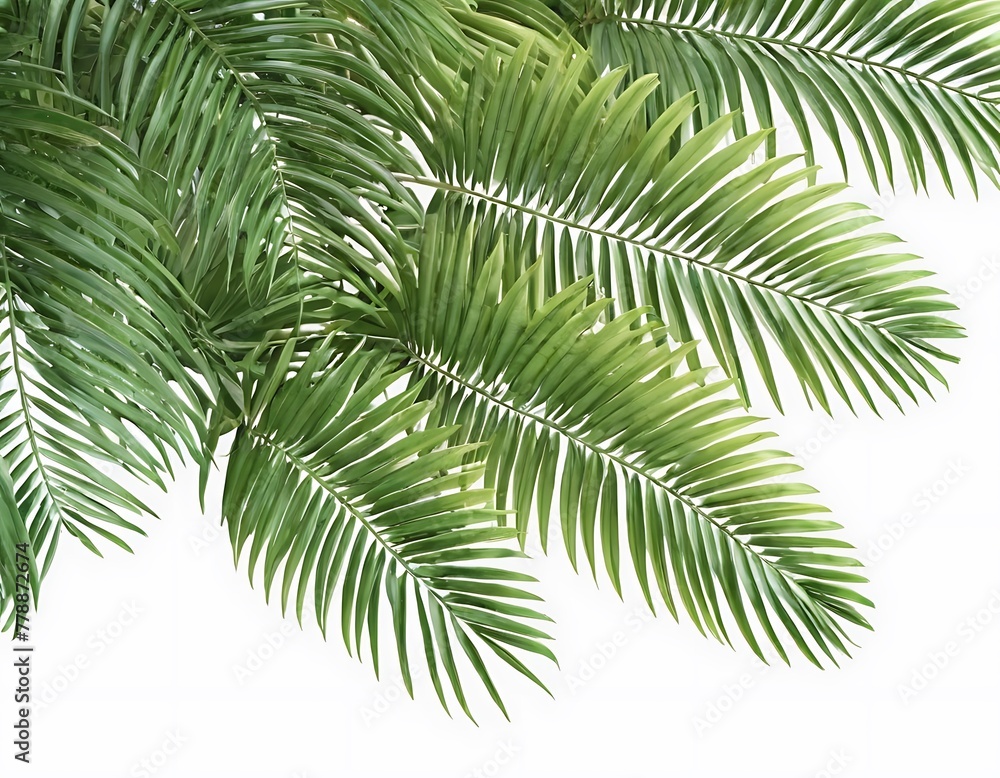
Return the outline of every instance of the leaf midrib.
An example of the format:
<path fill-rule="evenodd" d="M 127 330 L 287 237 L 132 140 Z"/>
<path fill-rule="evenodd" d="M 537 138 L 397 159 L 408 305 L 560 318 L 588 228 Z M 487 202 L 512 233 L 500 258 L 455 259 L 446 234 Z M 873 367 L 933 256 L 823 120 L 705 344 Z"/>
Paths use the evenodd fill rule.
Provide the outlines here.
<path fill-rule="evenodd" d="M 807 52 L 817 56 L 838 59 L 871 68 L 890 72 L 925 83 L 986 105 L 996 106 L 1000 99 L 990 99 L 916 71 L 878 60 L 780 38 L 729 31 L 714 27 L 647 19 L 636 17 L 608 15 L 589 20 L 590 24 L 602 21 L 608 21 L 624 24 L 644 25 L 682 32 L 690 32 L 707 37 L 716 36 L 732 40 L 777 46 Z"/>
<path fill-rule="evenodd" d="M 899 343 L 911 346 L 910 342 L 885 326 L 856 316 L 809 298 L 801 294 L 781 289 L 758 280 L 746 277 L 702 259 L 684 254 L 649 242 L 627 237 L 615 232 L 550 214 L 543 211 L 484 193 L 472 188 L 426 177 L 397 174 L 397 179 L 404 183 L 419 185 L 478 198 L 490 203 L 514 210 L 529 216 L 629 245 L 639 249 L 674 258 L 697 266 L 711 273 L 717 273 L 738 282 L 764 290 L 772 294 L 798 302 L 852 322 L 862 328 L 870 328 Z"/>
<path fill-rule="evenodd" d="M 424 590 L 436 599 L 452 618 L 467 624 L 465 620 L 455 614 L 446 600 L 428 583 L 427 578 L 419 573 L 400 553 L 367 519 L 364 514 L 358 511 L 347 498 L 343 497 L 339 492 L 316 472 L 309 464 L 278 441 L 248 426 L 247 434 L 279 452 L 291 464 L 305 474 L 325 491 L 371 534 L 375 539 Z"/>
<path fill-rule="evenodd" d="M 599 456 L 608 458 L 640 477 L 649 481 L 689 508 L 701 519 L 710 523 L 763 564 L 773 570 L 811 602 L 818 605 L 823 614 L 829 614 L 821 603 L 817 604 L 801 586 L 797 579 L 751 547 L 689 498 L 668 485 L 655 475 L 621 457 L 576 436 L 570 431 L 552 420 L 518 407 L 495 396 L 473 383 L 425 358 L 403 341 L 393 338 L 384 338 L 397 344 L 412 358 L 433 371 L 515 414 L 529 419 L 588 449 Z"/>
<path fill-rule="evenodd" d="M 11 342 L 12 366 L 16 381 L 18 398 L 32 455 L 52 507 L 56 514 L 56 523 L 52 533 L 58 532 L 64 521 L 63 510 L 57 500 L 58 491 L 52 486 L 44 459 L 38 445 L 26 389 L 24 385 L 17 338 L 17 333 L 20 329 L 14 313 L 14 295 L 9 270 L 5 241 L 0 236 L 0 261 L 3 265 L 8 321 L 11 330 L 10 337 Z"/>

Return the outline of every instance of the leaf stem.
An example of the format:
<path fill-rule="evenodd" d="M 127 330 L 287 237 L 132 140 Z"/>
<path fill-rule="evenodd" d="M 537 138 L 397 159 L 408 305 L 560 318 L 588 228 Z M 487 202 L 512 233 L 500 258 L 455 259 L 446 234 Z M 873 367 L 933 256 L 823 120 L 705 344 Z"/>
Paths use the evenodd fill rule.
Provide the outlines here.
<path fill-rule="evenodd" d="M 57 534 L 63 523 L 63 513 L 55 496 L 57 492 L 52 487 L 37 441 L 23 378 L 16 332 L 19 330 L 14 310 L 15 300 L 9 270 L 9 266 L 5 239 L 0 235 L 0 261 L 3 265 L 5 294 L 8 320 L 10 331 L 10 348 L 21 410 L 32 455 L 56 516 L 56 525 L 52 530 Z"/>
<path fill-rule="evenodd" d="M 728 31 L 713 27 L 704 27 L 696 25 L 652 19 L 609 15 L 584 20 L 580 25 L 594 24 L 601 21 L 608 21 L 620 24 L 644 25 L 682 32 L 690 32 L 707 37 L 716 36 L 732 40 L 794 49 L 821 57 L 841 60 L 866 67 L 888 71 L 904 77 L 913 79 L 982 103 L 996 106 L 1000 98 L 994 99 L 986 98 L 916 71 L 877 60 L 780 38 Z"/>
<path fill-rule="evenodd" d="M 466 187 L 424 177 L 396 174 L 399 181 L 470 196 L 541 219 L 599 237 L 603 237 L 647 251 L 671 257 L 700 267 L 707 271 L 720 274 L 742 283 L 762 289 L 766 291 L 851 321 L 863 328 L 871 328 L 909 347 L 910 343 L 905 339 L 884 326 L 850 314 L 797 293 L 784 290 L 736 273 L 707 261 L 675 251 L 670 250 L 649 242 L 627 237 L 615 232 L 556 216 Z"/>

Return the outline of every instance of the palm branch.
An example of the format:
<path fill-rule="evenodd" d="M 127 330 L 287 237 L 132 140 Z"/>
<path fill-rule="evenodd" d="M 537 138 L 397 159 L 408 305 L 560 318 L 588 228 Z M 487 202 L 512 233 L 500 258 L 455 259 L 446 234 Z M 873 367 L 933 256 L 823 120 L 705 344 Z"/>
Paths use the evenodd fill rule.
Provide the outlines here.
<path fill-rule="evenodd" d="M 223 513 L 237 559 L 247 547 L 251 581 L 260 562 L 267 594 L 279 578 L 283 608 L 292 598 L 300 623 L 310 583 L 318 623 L 326 635 L 331 605 L 339 588 L 340 631 L 347 648 L 361 653 L 366 631 L 376 674 L 380 665 L 379 612 L 388 603 L 396 652 L 404 685 L 412 696 L 410 630 L 418 636 L 422 658 L 440 701 L 447 708 L 442 672 L 461 708 L 471 717 L 455 655 L 464 655 L 502 711 L 504 706 L 480 652 L 483 647 L 545 688 L 515 652 L 528 652 L 555 659 L 544 643 L 550 636 L 529 622 L 548 618 L 523 603 L 541 600 L 522 586 L 534 578 L 516 570 L 488 566 L 487 561 L 519 556 L 519 551 L 496 543 L 514 537 L 514 530 L 498 526 L 490 489 L 470 488 L 481 479 L 484 466 L 476 461 L 478 444 L 441 447 L 455 429 L 435 425 L 420 429 L 433 404 L 419 399 L 420 385 L 381 401 L 381 394 L 412 371 L 392 367 L 384 354 L 361 347 L 344 356 L 326 340 L 312 349 L 304 364 L 286 381 L 292 346 L 285 347 L 250 392 L 249 416 L 237 432 L 227 469 Z"/>
<path fill-rule="evenodd" d="M 849 170 L 849 147 L 853 145 L 874 185 L 897 186 L 901 162 L 913 187 L 927 187 L 930 172 L 937 171 L 950 192 L 958 169 L 976 191 L 980 175 L 995 185 L 1000 164 L 1000 110 L 995 47 L 995 26 L 1000 19 L 1000 9 L 995 2 L 876 0 L 780 2 L 685 0 L 565 0 L 559 6 L 601 67 L 627 67 L 630 81 L 652 72 L 661 75 L 660 86 L 647 102 L 651 121 L 689 90 L 698 92 L 699 109 L 692 119 L 695 132 L 733 110 L 741 112 L 733 127 L 738 135 L 787 121 L 795 130 L 811 164 L 820 135 L 831 141 L 846 177 Z M 766 148 L 773 157 L 777 152 L 777 140 L 773 135 Z M 483 11 L 503 6 L 492 2 Z"/>
<path fill-rule="evenodd" d="M 857 398 L 877 410 L 876 394 L 899 406 L 945 381 L 938 363 L 954 360 L 938 343 L 962 332 L 939 314 L 954 308 L 942 291 L 924 282 L 930 273 L 909 267 L 916 258 L 894 236 L 871 229 L 879 220 L 864 206 L 837 198 L 846 185 L 808 185 L 809 169 L 784 156 L 743 172 L 740 168 L 769 135 L 764 130 L 725 145 L 735 117 L 728 115 L 703 128 L 675 152 L 670 144 L 678 128 L 691 121 L 697 103 L 691 94 L 675 102 L 648 128 L 644 121 L 644 101 L 657 87 L 656 76 L 645 76 L 614 97 L 624 73 L 617 70 L 581 87 L 589 63 L 581 55 L 538 72 L 530 38 L 508 59 L 490 53 L 456 81 L 448 112 L 437 119 L 423 175 L 400 174 L 400 180 L 451 198 L 473 198 L 483 211 L 510 215 L 510 227 L 544 256 L 546 287 L 549 293 L 594 274 L 597 289 L 617 302 L 609 314 L 647 304 L 654 309 L 677 344 L 703 337 L 704 346 L 688 358 L 694 369 L 706 358 L 723 367 L 749 402 L 748 362 L 758 370 L 773 401 L 781 407 L 782 395 L 772 362 L 777 355 L 788 363 L 805 393 L 829 411 L 833 395 L 852 407 Z"/>
<path fill-rule="evenodd" d="M 847 652 L 838 618 L 868 626 L 852 604 L 869 602 L 846 585 L 866 580 L 845 569 L 861 565 L 855 559 L 816 550 L 851 548 L 846 542 L 818 534 L 841 526 L 818 516 L 825 508 L 795 499 L 815 492 L 805 485 L 773 481 L 801 470 L 785 454 L 755 445 L 770 436 L 741 407 L 729 381 L 709 381 L 708 370 L 683 371 L 684 358 L 694 344 L 671 349 L 661 344 L 661 325 L 638 308 L 596 328 L 609 299 L 592 300 L 592 279 L 585 278 L 547 298 L 541 258 L 510 279 L 508 269 L 523 265 L 532 248 L 509 241 L 508 224 L 469 225 L 474 204 L 441 197 L 431 204 L 421 252 L 400 298 L 397 332 L 401 350 L 416 367 L 412 381 L 434 405 L 435 427 L 456 428 L 455 444 L 489 442 L 485 483 L 496 490 L 498 508 L 514 510 L 521 544 L 535 531 L 546 548 L 553 511 L 574 568 L 580 552 L 596 579 L 599 554 L 614 588 L 621 594 L 621 558 L 629 558 L 648 605 L 655 608 L 650 581 L 675 619 L 682 608 L 702 632 L 729 641 L 721 606 L 728 605 L 746 642 L 764 658 L 749 618 L 754 618 L 781 657 L 788 657 L 768 614 L 769 607 L 805 655 L 818 664 L 803 631 L 832 659 L 831 649 Z"/>
<path fill-rule="evenodd" d="M 65 107 L 88 108 L 61 91 L 44 70 L 9 61 L 0 64 L 5 84 L 16 83 L 32 100 L 6 101 L 0 137 L 0 293 L 3 315 L 0 327 L 0 450 L 5 465 L 0 476 L 0 497 L 4 504 L 3 571 L 11 570 L 13 547 L 5 538 L 28 536 L 38 562 L 30 582 L 36 598 L 40 579 L 49 569 L 61 532 L 68 532 L 97 554 L 102 539 L 130 550 L 120 531 L 143 531 L 124 515 L 152 512 L 115 478 L 99 468 L 102 460 L 134 477 L 163 487 L 176 462 L 187 456 L 199 460 L 205 455 L 203 409 L 209 401 L 205 388 L 193 380 L 192 368 L 203 372 L 210 388 L 217 382 L 189 331 L 188 320 L 197 314 L 196 306 L 148 247 L 151 234 L 168 246 L 176 245 L 155 205 L 142 196 L 136 176 L 137 161 L 129 148 L 114 135 L 76 115 Z M 6 606 L 13 590 L 5 579 L 1 592 Z"/>

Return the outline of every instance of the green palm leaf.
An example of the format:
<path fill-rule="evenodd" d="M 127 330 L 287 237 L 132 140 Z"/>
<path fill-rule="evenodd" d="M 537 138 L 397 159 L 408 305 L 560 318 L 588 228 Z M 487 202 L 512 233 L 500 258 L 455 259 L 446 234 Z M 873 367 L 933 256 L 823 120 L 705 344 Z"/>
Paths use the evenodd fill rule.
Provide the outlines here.
<path fill-rule="evenodd" d="M 33 551 L 37 543 L 33 543 L 16 497 L 15 486 L 5 459 L 0 456 L 0 624 L 5 631 L 14 625 L 17 611 L 14 607 L 19 592 L 37 607 L 38 597 L 39 574 Z M 4 365 L 4 356 L 0 356 L 0 377 L 10 372 Z M 20 573 L 26 562 L 28 574 Z"/>
<path fill-rule="evenodd" d="M 592 274 L 601 293 L 617 300 L 618 311 L 650 305 L 664 321 L 675 343 L 701 338 L 747 399 L 746 361 L 754 361 L 778 407 L 782 401 L 772 363 L 776 351 L 789 363 L 806 393 L 828 410 L 834 394 L 851 406 L 857 396 L 876 409 L 875 392 L 901 406 L 901 394 L 916 400 L 919 392 L 931 393 L 931 380 L 944 381 L 936 362 L 953 360 L 934 341 L 960 336 L 960 329 L 937 314 L 954 308 L 940 290 L 919 282 L 931 274 L 907 267 L 917 257 L 905 251 L 895 237 L 867 229 L 879 220 L 863 206 L 832 199 L 845 185 L 807 186 L 811 170 L 784 156 L 743 172 L 740 168 L 768 135 L 762 130 L 728 146 L 722 145 L 735 120 L 730 114 L 700 131 L 676 151 L 671 147 L 676 130 L 691 120 L 696 106 L 692 95 L 675 102 L 647 129 L 643 105 L 658 85 L 654 76 L 642 77 L 614 99 L 623 71 L 609 73 L 584 92 L 579 78 L 589 64 L 579 55 L 538 75 L 529 42 L 508 59 L 491 55 L 457 83 L 451 111 L 435 127 L 440 159 L 425 176 L 399 176 L 408 183 L 482 203 L 484 215 L 494 211 L 510 217 L 509 228 L 525 242 L 537 245 L 544 259 L 548 295 Z M 691 366 L 697 369 L 699 354 L 690 355 Z"/>
<path fill-rule="evenodd" d="M 619 594 L 622 557 L 630 557 L 647 602 L 653 607 L 653 586 L 675 619 L 682 608 L 702 632 L 729 641 L 722 609 L 728 607 L 747 643 L 763 657 L 751 617 L 787 662 L 786 651 L 771 621 L 777 619 L 808 659 L 819 664 L 813 645 L 833 660 L 835 651 L 847 653 L 841 620 L 868 626 L 851 603 L 870 604 L 848 585 L 866 580 L 846 569 L 861 565 L 851 557 L 825 553 L 829 549 L 850 549 L 849 543 L 817 534 L 840 526 L 815 515 L 826 509 L 796 498 L 815 492 L 810 487 L 773 480 L 799 471 L 786 455 L 754 445 L 770 435 L 756 429 L 758 419 L 745 415 L 728 382 L 706 382 L 709 370 L 682 371 L 682 363 L 693 344 L 672 350 L 658 344 L 660 326 L 636 309 L 599 328 L 595 326 L 610 300 L 588 301 L 591 279 L 585 278 L 551 297 L 545 296 L 541 261 L 511 279 L 506 269 L 525 264 L 507 252 L 531 253 L 531 247 L 512 248 L 505 224 L 483 224 L 470 204 L 439 199 L 432 207 L 418 264 L 400 299 L 399 324 L 406 350 L 418 367 L 413 380 L 435 404 L 433 423 L 440 427 L 459 426 L 455 443 L 490 442 L 485 483 L 496 488 L 499 508 L 515 508 L 517 532 L 524 543 L 534 507 L 543 548 L 548 540 L 550 516 L 560 523 L 566 550 L 575 567 L 580 550 L 595 575 L 599 555 Z"/>
<path fill-rule="evenodd" d="M 928 168 L 936 168 L 951 192 L 956 161 L 975 190 L 978 170 L 996 185 L 1000 161 L 1000 74 L 995 26 L 1000 19 L 1000 5 L 992 1 L 934 0 L 923 4 L 908 0 L 853 0 L 841 3 L 818 0 L 771 2 L 697 0 L 576 0 L 562 4 L 600 67 L 627 66 L 630 81 L 652 72 L 661 75 L 660 85 L 648 102 L 651 121 L 686 92 L 697 91 L 700 110 L 692 116 L 695 132 L 731 111 L 742 110 L 760 127 L 773 127 L 787 115 L 811 161 L 819 133 L 831 140 L 847 176 L 849 168 L 847 146 L 853 142 L 873 183 L 896 186 L 900 157 L 914 188 L 928 185 Z M 733 125 L 738 136 L 752 129 L 741 117 Z M 774 136 L 767 144 L 771 157 L 778 153 Z"/>
<path fill-rule="evenodd" d="M 527 41 L 535 42 L 535 56 L 541 65 L 561 63 L 570 51 L 583 55 L 583 49 L 559 18 L 546 9 L 532 6 L 520 14 L 515 6 L 508 7 L 509 14 L 479 12 L 480 3 L 463 0 L 396 0 L 390 3 L 383 0 L 336 0 L 330 7 L 340 18 L 363 26 L 391 56 L 380 58 L 379 64 L 410 100 L 408 108 L 415 121 L 405 130 L 425 158 L 439 159 L 443 152 L 434 128 L 439 117 L 448 113 L 455 98 L 455 80 L 463 78 L 467 70 L 491 51 L 510 57 Z M 366 53 L 347 40 L 340 42 L 360 57 Z M 591 65 L 585 69 L 588 79 L 597 76 Z M 541 36 L 534 34 L 537 28 L 544 32 Z M 399 172 L 413 172 L 394 167 Z"/>
<path fill-rule="evenodd" d="M 456 428 L 422 427 L 432 405 L 418 400 L 419 386 L 380 401 L 380 395 L 410 372 L 392 368 L 380 351 L 358 350 L 340 359 L 328 340 L 316 346 L 294 376 L 284 380 L 294 345 L 288 345 L 249 394 L 248 423 L 238 430 L 227 470 L 223 510 L 236 558 L 247 552 L 250 580 L 262 565 L 265 593 L 280 583 L 282 606 L 293 600 L 300 623 L 310 586 L 318 622 L 325 635 L 336 596 L 343 642 L 361 656 L 365 633 L 377 674 L 380 660 L 379 619 L 388 606 L 399 667 L 407 690 L 413 695 L 411 631 L 418 637 L 419 651 L 441 702 L 447 710 L 444 677 L 460 707 L 471 717 L 456 657 L 464 655 L 498 706 L 506 713 L 480 649 L 484 647 L 526 676 L 543 685 L 516 654 L 526 652 L 555 659 L 544 642 L 549 636 L 529 622 L 547 618 L 523 603 L 541 599 L 521 587 L 534 579 L 523 573 L 487 565 L 486 561 L 521 556 L 517 550 L 494 543 L 514 537 L 514 529 L 498 527 L 490 490 L 472 487 L 482 478 L 483 466 L 475 461 L 479 445 L 440 447 Z"/>
<path fill-rule="evenodd" d="M 143 531 L 124 515 L 151 512 L 115 478 L 101 470 L 100 461 L 162 487 L 179 458 L 203 458 L 205 388 L 192 379 L 192 369 L 204 373 L 209 390 L 218 384 L 188 332 L 188 324 L 197 309 L 147 246 L 151 236 L 174 246 L 156 208 L 138 190 L 136 157 L 115 135 L 56 106 L 82 107 L 43 69 L 12 61 L 0 62 L 0 230 L 0 454 L 9 475 L 0 488 L 5 507 L 18 506 L 11 535 L 23 523 L 39 566 L 32 587 L 49 569 L 61 530 L 71 533 L 97 554 L 99 538 L 130 550 L 120 531 Z"/>

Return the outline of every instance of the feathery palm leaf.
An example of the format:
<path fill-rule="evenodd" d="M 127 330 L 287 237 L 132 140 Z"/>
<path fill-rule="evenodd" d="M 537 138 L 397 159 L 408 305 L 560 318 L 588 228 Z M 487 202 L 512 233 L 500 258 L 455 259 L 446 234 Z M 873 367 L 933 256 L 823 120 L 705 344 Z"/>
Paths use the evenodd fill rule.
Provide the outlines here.
<path fill-rule="evenodd" d="M 456 660 L 459 647 L 501 710 L 503 705 L 481 653 L 482 645 L 541 686 L 541 682 L 514 652 L 529 652 L 555 659 L 543 641 L 549 637 L 529 621 L 548 618 L 522 603 L 541 599 L 522 588 L 534 579 L 523 573 L 485 565 L 485 561 L 520 556 L 518 550 L 494 544 L 514 537 L 514 529 L 498 527 L 490 490 L 470 487 L 481 480 L 483 466 L 474 461 L 479 445 L 440 447 L 455 431 L 454 427 L 420 427 L 432 404 L 418 400 L 419 386 L 380 401 L 383 392 L 406 376 L 407 370 L 392 369 L 384 352 L 361 349 L 339 359 L 329 340 L 322 342 L 290 379 L 285 376 L 294 345 L 286 346 L 251 392 L 247 424 L 238 430 L 227 470 L 223 512 L 237 559 L 247 548 L 251 581 L 259 563 L 263 566 L 265 591 L 280 581 L 282 607 L 292 599 L 300 622 L 311 584 L 318 623 L 326 634 L 331 606 L 339 589 L 340 628 L 346 645 L 361 655 L 366 632 L 376 673 L 379 666 L 379 616 L 388 602 L 401 675 L 412 696 L 411 650 L 407 620 L 417 622 L 423 659 L 441 703 L 447 708 L 442 672 L 461 708 L 471 717 Z"/>
<path fill-rule="evenodd" d="M 455 97 L 454 81 L 464 77 L 468 69 L 491 51 L 509 58 L 528 40 L 536 42 L 535 56 L 542 66 L 564 60 L 568 50 L 583 55 L 583 49 L 564 26 L 557 28 L 551 23 L 560 21 L 550 13 L 544 15 L 544 36 L 535 35 L 535 28 L 543 23 L 541 19 L 521 18 L 482 13 L 466 0 L 399 0 L 389 3 L 384 0 L 335 0 L 331 10 L 342 18 L 363 25 L 393 56 L 380 59 L 379 64 L 398 86 L 407 94 L 416 123 L 405 131 L 424 157 L 438 158 L 440 143 L 433 130 L 438 117 L 450 111 L 450 103 Z M 585 69 L 588 79 L 597 76 L 591 65 Z"/>
<path fill-rule="evenodd" d="M 924 4 L 909 0 L 794 1 L 636 0 L 573 0 L 561 3 L 601 68 L 627 66 L 631 80 L 653 72 L 662 77 L 648 104 L 651 121 L 689 90 L 698 93 L 699 110 L 693 117 L 695 131 L 733 110 L 745 111 L 761 127 L 774 127 L 786 113 L 812 161 L 817 131 L 830 139 L 848 176 L 847 146 L 852 137 L 873 184 L 897 185 L 897 164 L 901 157 L 914 188 L 928 185 L 928 168 L 937 168 L 950 192 L 953 188 L 953 153 L 974 190 L 979 171 L 996 185 L 1000 168 L 1000 66 L 997 59 L 1000 5 L 992 0 L 933 0 Z M 747 123 L 739 117 L 733 126 L 738 135 L 748 132 Z M 771 157 L 778 153 L 774 136 L 767 144 Z"/>
<path fill-rule="evenodd" d="M 681 363 L 694 344 L 671 350 L 656 343 L 659 326 L 636 308 L 598 329 L 594 326 L 610 300 L 587 301 L 591 279 L 585 278 L 547 298 L 538 262 L 510 281 L 506 269 L 527 264 L 524 257 L 512 262 L 509 251 L 532 252 L 531 246 L 511 247 L 504 228 L 468 220 L 469 204 L 440 201 L 429 216 L 419 262 L 402 293 L 398 315 L 407 350 L 419 367 L 413 380 L 436 405 L 432 418 L 435 426 L 459 425 L 455 443 L 490 442 L 485 483 L 496 488 L 499 508 L 515 508 L 518 533 L 524 543 L 534 506 L 543 548 L 548 538 L 550 514 L 555 506 L 568 554 L 575 568 L 580 547 L 595 577 L 598 554 L 619 594 L 622 556 L 630 556 L 648 604 L 653 606 L 649 575 L 674 618 L 682 606 L 702 632 L 729 641 L 721 609 L 727 603 L 746 641 L 764 657 L 747 613 L 749 609 L 782 658 L 788 658 L 770 619 L 777 618 L 810 661 L 820 664 L 805 634 L 832 660 L 834 650 L 847 653 L 840 619 L 868 626 L 852 604 L 868 602 L 847 585 L 866 580 L 842 568 L 860 566 L 854 558 L 824 552 L 851 547 L 842 541 L 814 534 L 840 526 L 814 515 L 826 509 L 794 499 L 815 491 L 799 484 L 772 481 L 801 469 L 781 453 L 754 446 L 769 434 L 752 429 L 759 420 L 742 413 L 728 382 L 706 382 L 708 370 L 681 371 Z"/>
<path fill-rule="evenodd" d="M 351 53 L 348 44 L 388 62 L 391 54 L 360 26 L 333 18 L 320 6 L 282 0 L 235 4 L 168 0 L 147 4 L 123 2 L 96 4 L 80 0 L 66 5 L 60 25 L 47 24 L 41 32 L 43 46 L 61 44 L 61 56 L 54 64 L 68 73 L 86 73 L 73 82 L 108 115 L 117 133 L 137 150 L 148 196 L 161 207 L 180 247 L 161 256 L 208 314 L 212 331 L 229 340 L 251 342 L 275 328 L 336 317 L 337 289 L 346 284 L 368 291 L 391 282 L 393 257 L 402 250 L 399 235 L 372 205 L 390 201 L 397 221 L 415 220 L 418 205 L 386 170 L 412 167 L 408 153 L 388 137 L 385 123 L 406 131 L 410 112 L 404 94 L 369 61 Z"/>
<path fill-rule="evenodd" d="M 746 399 L 745 364 L 748 351 L 779 408 L 781 399 L 771 362 L 775 346 L 794 370 L 804 390 L 828 410 L 832 392 L 851 405 L 856 394 L 875 409 L 874 390 L 901 406 L 900 393 L 916 400 L 918 391 L 931 393 L 930 379 L 944 380 L 935 362 L 953 359 L 933 342 L 960 335 L 960 329 L 937 314 L 954 308 L 935 287 L 915 283 L 931 273 L 905 267 L 917 257 L 902 250 L 896 237 L 865 229 L 879 220 L 862 205 L 831 200 L 845 185 L 804 186 L 810 171 L 784 156 L 743 172 L 739 170 L 768 134 L 762 131 L 720 147 L 734 123 L 731 114 L 698 132 L 676 152 L 670 148 L 676 129 L 690 120 L 696 107 L 692 95 L 677 101 L 647 129 L 643 114 L 643 102 L 656 87 L 655 76 L 642 77 L 613 99 L 622 71 L 603 76 L 585 93 L 579 86 L 586 58 L 576 57 L 537 76 L 529 42 L 508 60 L 489 56 L 456 86 L 453 112 L 441 117 L 435 131 L 443 159 L 430 175 L 400 179 L 485 205 L 477 219 L 492 210 L 511 216 L 507 227 L 539 246 L 546 263 L 545 282 L 549 295 L 586 275 L 595 275 L 597 288 L 626 311 L 645 304 L 655 309 L 678 344 L 702 337 Z"/>
<path fill-rule="evenodd" d="M 172 472 L 171 457 L 203 457 L 205 390 L 191 378 L 190 369 L 202 370 L 211 389 L 216 380 L 187 332 L 196 307 L 147 246 L 151 236 L 175 246 L 157 210 L 138 190 L 136 157 L 115 135 L 56 106 L 76 102 L 42 69 L 9 60 L 0 63 L 0 242 L 0 453 L 11 478 L 0 487 L 5 505 L 16 504 L 38 562 L 38 578 L 48 570 L 62 529 L 99 554 L 95 540 L 101 538 L 128 549 L 120 530 L 142 531 L 121 513 L 149 513 L 149 509 L 97 464 L 101 460 L 160 487 Z"/>

